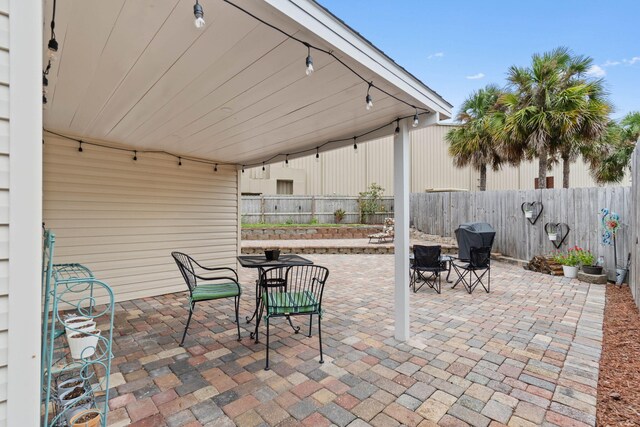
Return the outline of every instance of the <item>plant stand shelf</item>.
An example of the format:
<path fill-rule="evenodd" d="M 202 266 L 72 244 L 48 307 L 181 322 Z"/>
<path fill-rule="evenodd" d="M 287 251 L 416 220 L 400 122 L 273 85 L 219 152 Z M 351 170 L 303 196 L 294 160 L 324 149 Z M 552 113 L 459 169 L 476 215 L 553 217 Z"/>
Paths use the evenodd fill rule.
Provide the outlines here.
<path fill-rule="evenodd" d="M 106 427 L 109 395 L 109 382 L 112 354 L 112 338 L 114 311 L 114 299 L 112 290 L 108 285 L 94 276 L 90 269 L 80 264 L 53 264 L 55 236 L 50 230 L 45 230 L 43 249 L 43 293 L 41 375 L 41 426 L 52 427 L 69 427 L 72 416 L 82 410 L 91 409 L 99 413 L 101 426 Z M 75 325 L 64 322 L 71 317 L 82 317 L 84 321 Z M 74 385 L 65 389 L 63 383 L 68 380 Z M 69 344 L 72 339 L 76 349 L 77 355 Z M 65 393 L 72 394 L 72 398 L 66 399 Z"/>

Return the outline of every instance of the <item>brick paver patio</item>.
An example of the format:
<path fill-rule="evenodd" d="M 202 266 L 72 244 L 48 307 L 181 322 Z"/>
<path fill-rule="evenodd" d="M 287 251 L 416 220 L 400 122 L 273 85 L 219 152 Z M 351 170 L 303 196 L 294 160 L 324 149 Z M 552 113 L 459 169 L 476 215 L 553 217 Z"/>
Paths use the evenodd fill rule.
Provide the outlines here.
<path fill-rule="evenodd" d="M 242 321 L 243 340 L 237 343 L 232 306 L 227 300 L 201 304 L 196 310 L 184 349 L 177 346 L 187 317 L 185 294 L 175 294 L 120 303 L 116 313 L 110 425 L 179 426 L 335 425 L 344 426 L 465 426 L 595 425 L 596 393 L 605 287 L 528 272 L 516 266 L 494 263 L 490 295 L 479 289 L 469 296 L 461 287 L 444 286 L 441 296 L 426 288 L 411 296 L 412 340 L 404 344 L 393 339 L 393 255 L 309 255 L 315 262 L 328 267 L 331 273 L 325 290 L 323 332 L 325 364 L 318 364 L 317 331 L 310 337 L 292 334 L 284 319 L 274 322 L 272 348 L 272 371 L 264 371 L 264 341 L 256 345 L 248 338 L 251 326 Z M 246 284 L 241 307 L 242 318 L 252 310 L 254 270 L 240 270 L 242 284 Z"/>

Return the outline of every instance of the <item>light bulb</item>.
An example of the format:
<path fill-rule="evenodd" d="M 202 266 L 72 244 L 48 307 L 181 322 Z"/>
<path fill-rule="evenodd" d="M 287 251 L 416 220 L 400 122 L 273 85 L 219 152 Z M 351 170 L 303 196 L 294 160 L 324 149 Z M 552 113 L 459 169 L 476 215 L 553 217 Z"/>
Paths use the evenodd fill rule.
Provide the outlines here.
<path fill-rule="evenodd" d="M 368 94 L 366 96 L 366 109 L 369 110 L 373 107 L 372 97 Z"/>
<path fill-rule="evenodd" d="M 285 160 L 285 167 L 288 167 L 289 166 L 288 155 L 286 155 Z"/>
<path fill-rule="evenodd" d="M 319 157 L 319 152 L 318 148 L 316 154 L 315 158 L 316 162 L 319 162 L 320 158 Z"/>
<path fill-rule="evenodd" d="M 311 75 L 314 71 L 313 62 L 311 55 L 308 55 L 306 59 L 306 74 L 307 76 Z"/>
<path fill-rule="evenodd" d="M 53 63 L 57 61 L 57 56 L 56 51 L 50 50 L 48 52 L 48 58 L 49 62 Z"/>
<path fill-rule="evenodd" d="M 194 24 L 196 28 L 201 29 L 205 26 L 205 21 L 203 17 L 204 15 L 203 9 L 202 7 L 197 0 L 196 0 L 196 4 L 195 2 L 193 9 L 195 18 Z"/>
<path fill-rule="evenodd" d="M 417 112 L 414 116 L 413 123 L 412 125 L 414 128 L 418 126 L 419 124 L 419 120 Z"/>

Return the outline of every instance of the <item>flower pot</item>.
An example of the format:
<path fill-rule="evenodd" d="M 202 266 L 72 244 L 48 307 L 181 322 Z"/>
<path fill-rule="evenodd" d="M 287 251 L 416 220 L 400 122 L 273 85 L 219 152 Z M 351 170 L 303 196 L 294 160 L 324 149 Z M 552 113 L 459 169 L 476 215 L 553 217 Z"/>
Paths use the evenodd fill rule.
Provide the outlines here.
<path fill-rule="evenodd" d="M 75 415 L 71 419 L 69 424 L 73 427 L 98 427 L 102 420 L 101 412 L 97 409 L 90 409 L 81 412 Z"/>
<path fill-rule="evenodd" d="M 578 268 L 577 266 L 569 266 L 563 265 L 562 267 L 563 269 L 564 277 L 571 278 L 577 278 Z"/>
<path fill-rule="evenodd" d="M 525 218 L 532 218 L 533 216 L 533 211 L 529 211 L 525 210 Z"/>
<path fill-rule="evenodd" d="M 95 329 L 96 324 L 92 319 L 87 317 L 81 316 L 74 316 L 68 318 L 64 320 L 65 331 L 68 336 L 73 333 L 80 330 L 90 330 Z"/>
<path fill-rule="evenodd" d="M 100 334 L 100 330 L 91 330 L 93 331 L 74 332 L 67 336 L 72 358 L 75 359 L 81 359 L 90 357 L 94 355 Z"/>
<path fill-rule="evenodd" d="M 59 384 L 58 387 L 58 395 L 61 395 L 66 391 L 70 390 L 79 386 L 84 387 L 85 383 L 84 379 L 80 377 L 74 377 Z"/>
<path fill-rule="evenodd" d="M 627 269 L 623 268 L 616 268 L 616 278 L 615 283 L 618 285 L 622 285 L 622 284 L 624 281 L 627 273 Z"/>
<path fill-rule="evenodd" d="M 81 412 L 85 411 L 94 407 L 92 399 L 88 397 L 86 397 L 75 403 L 70 403 L 64 407 L 63 412 L 64 410 L 66 417 L 67 421 L 71 426 L 71 421 L 75 415 Z"/>
<path fill-rule="evenodd" d="M 548 233 L 548 237 L 550 241 L 556 241 L 557 239 L 557 233 Z"/>
<path fill-rule="evenodd" d="M 603 268 L 604 267 L 595 265 L 597 266 L 590 265 L 592 266 L 587 265 L 583 265 L 582 267 L 582 271 L 587 274 L 598 275 L 602 274 Z"/>
<path fill-rule="evenodd" d="M 280 254 L 280 250 L 276 249 L 274 250 L 265 250 L 265 256 L 267 261 L 271 261 L 278 260 Z"/>
<path fill-rule="evenodd" d="M 78 400 L 82 396 L 86 393 L 86 390 L 83 383 L 83 385 L 68 389 L 62 392 L 59 396 L 60 401 L 63 407 L 69 406 L 73 402 Z"/>

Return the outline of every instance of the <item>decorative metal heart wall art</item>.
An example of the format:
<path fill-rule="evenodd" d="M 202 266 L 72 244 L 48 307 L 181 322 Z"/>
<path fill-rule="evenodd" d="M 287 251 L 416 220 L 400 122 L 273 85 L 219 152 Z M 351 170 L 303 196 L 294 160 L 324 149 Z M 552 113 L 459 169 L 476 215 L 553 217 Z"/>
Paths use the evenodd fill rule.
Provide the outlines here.
<path fill-rule="evenodd" d="M 532 225 L 535 224 L 541 215 L 544 208 L 543 203 L 536 201 L 532 202 L 525 202 L 521 204 L 521 209 L 526 218 Z"/>
<path fill-rule="evenodd" d="M 570 227 L 565 223 L 546 223 L 544 227 L 545 232 L 549 239 L 556 249 L 559 249 L 566 239 L 570 231 Z"/>

